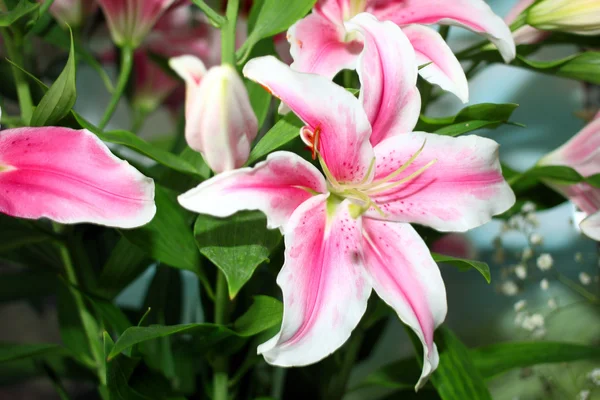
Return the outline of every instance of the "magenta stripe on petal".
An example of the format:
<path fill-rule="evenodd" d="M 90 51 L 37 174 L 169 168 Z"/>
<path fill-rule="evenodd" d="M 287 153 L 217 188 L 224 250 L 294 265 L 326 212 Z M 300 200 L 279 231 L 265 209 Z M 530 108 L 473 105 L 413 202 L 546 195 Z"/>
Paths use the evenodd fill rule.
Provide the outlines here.
<path fill-rule="evenodd" d="M 129 228 L 144 225 L 152 219 L 156 210 L 154 202 L 154 183 L 127 163 L 114 156 L 102 141 L 87 130 L 76 130 L 54 127 L 39 128 L 22 128 L 3 131 L 0 135 L 0 164 L 10 167 L 0 172 L 0 211 L 12 216 L 34 219 L 45 217 L 61 223 L 72 223 L 87 222 L 116 227 Z"/>

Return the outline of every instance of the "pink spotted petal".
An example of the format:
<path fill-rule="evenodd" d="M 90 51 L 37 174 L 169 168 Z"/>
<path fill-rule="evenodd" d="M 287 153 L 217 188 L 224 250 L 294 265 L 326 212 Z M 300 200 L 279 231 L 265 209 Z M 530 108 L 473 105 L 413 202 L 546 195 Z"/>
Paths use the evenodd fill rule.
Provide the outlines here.
<path fill-rule="evenodd" d="M 580 224 L 580 227 L 583 233 L 587 236 L 591 238 L 596 241 L 600 241 L 600 212 L 597 212 L 585 218 Z"/>
<path fill-rule="evenodd" d="M 384 178 L 398 169 L 425 144 L 423 151 L 408 168 L 391 182 L 396 182 L 409 176 L 433 160 L 438 160 L 420 175 L 396 187 L 376 193 L 373 197 L 386 215 L 382 217 L 379 213 L 370 212 L 371 217 L 426 225 L 440 231 L 466 231 L 488 222 L 492 217 L 509 209 L 515 203 L 515 195 L 502 176 L 498 153 L 498 144 L 492 140 L 473 135 L 455 138 L 447 136 L 417 132 L 408 134 L 400 135 L 389 138 L 375 147 L 376 160 L 376 174 L 374 181 Z"/>
<path fill-rule="evenodd" d="M 510 62 L 516 55 L 515 45 L 509 28 L 503 20 L 493 12 L 491 8 L 482 0 L 398 0 L 383 0 L 373 4 L 369 11 L 375 15 L 381 20 L 391 20 L 401 26 L 411 24 L 441 24 L 461 26 L 486 37 L 496 45 L 506 62 Z"/>
<path fill-rule="evenodd" d="M 447 312 L 446 291 L 439 269 L 422 239 L 409 224 L 379 221 L 363 217 L 363 248 L 366 267 L 371 276 L 374 290 L 387 304 L 395 310 L 401 320 L 412 329 L 423 343 L 424 353 L 422 375 L 415 389 L 422 387 L 431 373 L 436 369 L 439 362 L 439 355 L 433 339 L 435 329 L 444 321 Z"/>
<path fill-rule="evenodd" d="M 318 195 L 303 203 L 293 214 L 285 230 L 285 263 L 276 281 L 282 290 L 284 302 L 284 313 L 280 333 L 258 347 L 258 353 L 263 355 L 268 363 L 280 366 L 301 366 L 317 362 L 338 349 L 349 337 L 364 313 L 371 290 L 371 286 L 362 261 L 360 219 L 352 219 L 348 212 L 348 201 L 341 202 L 333 212 L 328 205 L 328 195 Z"/>
<path fill-rule="evenodd" d="M 420 25 L 411 25 L 402 29 L 407 36 L 414 48 L 416 53 L 419 66 L 429 64 L 419 70 L 419 74 L 426 80 L 431 83 L 439 86 L 443 89 L 456 95 L 463 103 L 467 103 L 469 98 L 469 90 L 466 76 L 457 58 L 444 40 L 438 32 L 428 27 Z"/>
<path fill-rule="evenodd" d="M 97 137 L 88 131 L 54 127 L 24 128 L 5 130 L 0 133 L 0 212 L 16 217 L 33 219 L 48 218 L 60 223 L 79 223 L 86 222 L 124 228 L 132 228 L 146 224 L 152 219 L 156 211 L 154 200 L 154 183 L 126 162 L 116 158 Z"/>
<path fill-rule="evenodd" d="M 294 70 L 319 74 L 331 79 L 342 69 L 355 69 L 357 56 L 362 49 L 362 43 L 352 40 L 346 42 L 344 26 L 340 24 L 335 24 L 318 13 L 313 13 L 293 24 L 288 31 L 287 36 L 290 46 L 290 52 L 294 62 L 290 65 Z"/>
<path fill-rule="evenodd" d="M 345 24 L 349 32 L 356 30 L 360 32 L 364 38 L 365 46 L 359 58 L 357 70 L 361 83 L 360 99 L 372 126 L 371 142 L 374 146 L 392 134 L 411 132 L 415 126 L 418 119 L 421 105 L 419 92 L 416 87 L 418 66 L 414 50 L 406 36 L 398 26 L 391 22 L 379 22 L 372 14 L 361 13 Z"/>
<path fill-rule="evenodd" d="M 318 149 L 333 176 L 340 182 L 354 182 L 362 180 L 369 168 L 373 155 L 372 147 L 369 141 L 371 129 L 368 119 L 359 101 L 349 92 L 322 76 L 297 72 L 274 57 L 268 56 L 251 59 L 244 68 L 243 72 L 246 77 L 259 83 L 275 96 L 279 98 L 296 114 L 304 121 L 309 131 L 318 132 Z"/>
<path fill-rule="evenodd" d="M 198 213 L 211 215 L 217 217 L 226 217 L 242 210 L 260 210 L 267 216 L 268 228 L 272 229 L 285 227 L 291 215 L 299 205 L 312 197 L 314 193 L 326 193 L 326 183 L 320 172 L 312 165 L 293 153 L 287 152 L 276 152 L 270 154 L 266 161 L 259 163 L 253 168 L 244 168 L 222 173 L 202 183 L 197 187 L 179 196 L 178 200 L 183 207 Z"/>

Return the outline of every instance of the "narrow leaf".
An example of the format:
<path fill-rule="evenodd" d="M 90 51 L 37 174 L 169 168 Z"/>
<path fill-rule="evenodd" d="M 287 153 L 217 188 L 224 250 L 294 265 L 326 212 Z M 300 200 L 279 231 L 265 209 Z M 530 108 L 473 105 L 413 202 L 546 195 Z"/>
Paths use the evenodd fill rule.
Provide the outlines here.
<path fill-rule="evenodd" d="M 279 120 L 265 135 L 256 145 L 252 150 L 246 165 L 249 165 L 259 160 L 275 150 L 279 149 L 299 136 L 300 129 L 303 125 L 301 121 L 294 115 L 290 113 L 285 117 Z"/>
<path fill-rule="evenodd" d="M 487 282 L 490 283 L 491 281 L 491 276 L 490 269 L 487 263 L 479 261 L 457 258 L 436 253 L 432 253 L 433 260 L 439 263 L 447 263 L 452 265 L 458 268 L 462 271 L 466 271 L 473 268 L 480 272 Z"/>
<path fill-rule="evenodd" d="M 11 10 L 6 12 L 0 12 L 0 27 L 6 27 L 10 26 L 17 21 L 23 17 L 35 11 L 39 8 L 40 4 L 32 1 L 26 0 L 20 0 L 18 4 Z"/>

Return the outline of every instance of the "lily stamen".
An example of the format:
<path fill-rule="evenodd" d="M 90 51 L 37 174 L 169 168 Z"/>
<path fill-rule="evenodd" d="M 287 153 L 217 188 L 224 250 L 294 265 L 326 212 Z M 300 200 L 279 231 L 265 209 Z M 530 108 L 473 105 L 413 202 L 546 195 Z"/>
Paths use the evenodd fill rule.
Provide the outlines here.
<path fill-rule="evenodd" d="M 421 168 L 410 175 L 400 180 L 385 186 L 380 186 L 369 189 L 364 191 L 370 195 L 372 195 L 384 192 L 390 190 L 418 177 L 418 176 L 422 174 L 434 164 L 437 162 L 437 159 L 434 159 Z"/>

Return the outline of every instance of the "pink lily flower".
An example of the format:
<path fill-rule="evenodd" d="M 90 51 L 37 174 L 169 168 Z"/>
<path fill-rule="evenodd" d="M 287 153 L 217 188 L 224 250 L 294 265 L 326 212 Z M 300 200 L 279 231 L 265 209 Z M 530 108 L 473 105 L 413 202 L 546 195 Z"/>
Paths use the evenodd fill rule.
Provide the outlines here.
<path fill-rule="evenodd" d="M 95 13 L 98 7 L 97 2 L 86 0 L 54 0 L 49 10 L 52 15 L 59 21 L 64 24 L 67 24 L 74 28 L 82 25 L 85 19 Z"/>
<path fill-rule="evenodd" d="M 417 388 L 423 385 L 440 360 L 433 339 L 434 329 L 444 321 L 447 309 L 444 285 L 438 268 L 425 244 L 409 223 L 423 224 L 441 231 L 465 231 L 489 221 L 493 215 L 503 212 L 514 203 L 514 195 L 502 176 L 497 154 L 498 145 L 491 140 L 475 136 L 455 138 L 419 132 L 410 133 L 419 115 L 419 94 L 416 87 L 418 65 L 415 53 L 407 37 L 398 26 L 390 22 L 381 23 L 367 13 L 352 19 L 352 25 L 364 35 L 365 45 L 357 64 L 363 84 L 360 100 L 324 76 L 297 72 L 273 57 L 262 57 L 249 61 L 243 71 L 245 76 L 261 85 L 276 96 L 303 120 L 302 137 L 321 163 L 325 177 L 317 168 L 294 153 L 282 151 L 273 153 L 255 166 L 222 173 L 179 197 L 180 204 L 191 211 L 225 218 L 241 210 L 259 210 L 266 214 L 268 228 L 281 230 L 285 239 L 285 263 L 277 279 L 284 297 L 284 314 L 280 333 L 257 348 L 267 362 L 280 366 L 301 366 L 317 362 L 338 349 L 349 337 L 364 313 L 372 289 L 397 312 L 401 320 L 413 329 L 423 343 L 424 367 Z"/>
<path fill-rule="evenodd" d="M 235 69 L 229 65 L 223 65 L 212 67 L 207 71 L 201 60 L 192 56 L 183 56 L 170 59 L 170 65 L 186 82 L 186 107 L 185 111 L 186 119 L 185 134 L 188 145 L 193 149 L 201 153 L 204 159 L 214 172 L 218 173 L 241 167 L 247 161 L 251 148 L 251 144 L 258 132 L 258 122 L 251 105 L 245 85 Z"/>
<path fill-rule="evenodd" d="M 509 29 L 501 18 L 497 16 L 483 0 L 319 0 L 310 15 L 294 24 L 288 31 L 288 39 L 291 45 L 291 54 L 294 60 L 292 67 L 298 71 L 317 73 L 332 79 L 341 69 L 355 69 L 357 58 L 362 49 L 362 40 L 344 23 L 361 12 L 369 12 L 382 21 L 389 20 L 401 26 L 411 42 L 416 52 L 419 65 L 431 64 L 421 69 L 420 73 L 423 78 L 447 91 L 452 92 L 463 102 L 468 102 L 468 84 L 463 69 L 451 50 L 436 30 L 425 26 L 429 24 L 444 24 L 461 26 L 487 37 L 496 45 L 507 62 L 511 61 L 515 56 L 515 46 Z"/>
<path fill-rule="evenodd" d="M 551 33 L 539 30 L 528 25 L 524 25 L 513 32 L 512 34 L 516 44 L 533 44 L 541 42 L 548 37 Z M 509 12 L 505 18 L 506 23 L 510 25 L 516 20 L 519 15 L 535 2 L 535 0 L 520 0 Z"/>
<path fill-rule="evenodd" d="M 0 212 L 15 217 L 32 219 L 47 218 L 60 223 L 69 224 L 85 222 L 123 228 L 135 228 L 151 221 L 156 211 L 154 200 L 154 183 L 126 162 L 114 156 L 103 142 L 88 130 L 75 130 L 58 127 L 22 128 L 4 130 L 0 134 Z"/>
<path fill-rule="evenodd" d="M 177 0 L 97 0 L 105 15 L 112 37 L 116 45 L 137 48 L 145 38 L 159 18 Z"/>
<path fill-rule="evenodd" d="M 600 173 L 600 113 L 598 113 L 593 120 L 567 142 L 560 147 L 544 157 L 539 161 L 538 165 L 557 165 L 568 166 L 574 169 L 584 177 L 588 177 Z M 600 242 L 600 189 L 585 183 L 580 183 L 572 185 L 568 185 L 555 181 L 545 181 L 549 186 L 566 197 L 588 215 L 579 225 L 582 232 L 587 236 Z"/>

